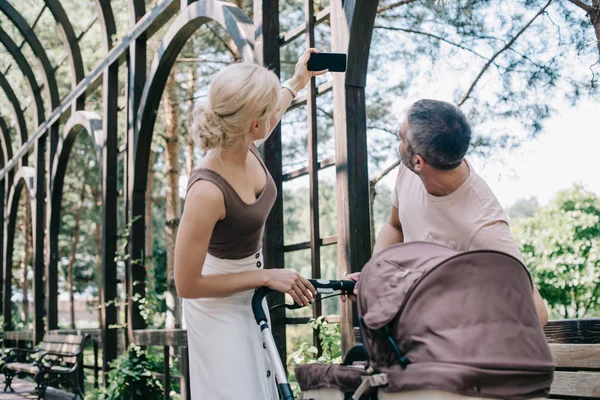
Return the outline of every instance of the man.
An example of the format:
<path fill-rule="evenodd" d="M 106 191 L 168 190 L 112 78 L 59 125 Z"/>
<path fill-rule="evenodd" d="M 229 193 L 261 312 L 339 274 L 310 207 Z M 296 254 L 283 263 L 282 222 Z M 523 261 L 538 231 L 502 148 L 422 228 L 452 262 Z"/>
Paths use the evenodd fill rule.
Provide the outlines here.
<path fill-rule="evenodd" d="M 524 262 L 509 228 L 506 215 L 494 194 L 482 178 L 478 176 L 464 157 L 470 145 L 471 131 L 465 116 L 456 106 L 445 102 L 433 100 L 420 100 L 411 106 L 399 132 L 401 162 L 394 189 L 391 214 L 378 235 L 373 252 L 377 253 L 387 247 L 401 242 L 422 241 L 436 243 L 460 251 L 483 249 L 500 251 L 511 255 Z M 542 326 L 547 323 L 548 315 L 546 307 L 536 287 L 532 290 L 535 305 Z M 348 275 L 349 279 L 358 280 L 360 273 Z"/>

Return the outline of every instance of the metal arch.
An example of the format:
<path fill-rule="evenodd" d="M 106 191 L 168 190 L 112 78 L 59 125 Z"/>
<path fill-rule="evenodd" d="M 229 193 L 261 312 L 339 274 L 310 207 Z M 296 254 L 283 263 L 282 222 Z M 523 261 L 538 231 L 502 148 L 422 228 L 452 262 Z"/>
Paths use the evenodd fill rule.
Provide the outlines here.
<path fill-rule="evenodd" d="M 75 139 L 82 131 L 86 131 L 93 141 L 95 146 L 97 163 L 101 177 L 102 167 L 102 147 L 104 140 L 104 133 L 102 129 L 102 118 L 94 112 L 78 111 L 71 115 L 65 124 L 63 135 L 59 141 L 56 154 L 52 164 L 49 195 L 50 199 L 50 214 L 48 219 L 49 239 L 49 262 L 47 266 L 47 280 L 46 285 L 48 293 L 56 293 L 58 289 L 58 281 L 56 277 L 58 272 L 58 237 L 60 230 L 60 216 L 66 170 Z M 58 308 L 57 299 L 49 297 L 46 300 L 47 313 L 46 317 L 49 329 L 58 329 Z"/>
<path fill-rule="evenodd" d="M 0 87 L 2 88 L 11 104 L 17 120 L 17 130 L 21 139 L 21 144 L 24 145 L 27 141 L 27 129 L 25 120 L 23 112 L 20 103 L 11 86 L 2 73 L 0 71 Z M 23 156 L 25 159 L 26 155 Z"/>
<path fill-rule="evenodd" d="M 42 45 L 32 29 L 21 15 L 6 1 L 0 1 L 0 9 L 17 28 L 31 48 L 34 54 L 41 62 L 44 73 L 45 84 L 48 91 L 49 90 L 51 107 L 54 109 L 58 107 L 60 103 L 56 79 L 53 68 Z"/>
<path fill-rule="evenodd" d="M 214 0 L 200 0 L 183 9 L 173 22 L 163 39 L 154 58 L 150 73 L 144 87 L 135 119 L 133 141 L 129 144 L 132 148 L 128 163 L 128 216 L 133 223 L 139 215 L 143 216 L 145 208 L 145 195 L 150 148 L 157 111 L 168 76 L 177 56 L 190 36 L 202 25 L 212 20 L 223 26 L 233 39 L 245 62 L 256 62 L 253 47 L 255 31 L 253 23 L 241 10 L 232 4 Z M 132 338 L 133 330 L 143 327 L 145 323 L 140 313 L 139 306 L 132 299 L 137 295 L 144 295 L 145 270 L 138 263 L 129 262 L 128 267 L 129 278 L 128 287 L 129 304 L 128 311 L 128 333 Z M 131 224 L 129 248 L 131 260 L 144 259 L 145 231 L 142 219 Z"/>
<path fill-rule="evenodd" d="M 85 131 L 88 133 L 94 142 L 100 176 L 102 171 L 102 149 L 105 138 L 105 135 L 102 129 L 102 118 L 96 112 L 82 111 L 77 111 L 68 119 L 63 130 L 63 136 L 59 141 L 55 158 L 53 162 L 51 174 L 51 179 L 53 183 L 51 189 L 54 203 L 55 184 L 62 184 L 66 170 L 67 163 L 75 140 L 80 132 Z M 62 196 L 62 189 L 58 195 Z"/>
<path fill-rule="evenodd" d="M 104 40 L 105 48 L 106 52 L 110 51 L 113 46 L 113 37 L 116 33 L 116 26 L 112 9 L 111 5 L 109 0 L 95 0 L 95 4 L 99 20 L 101 22 L 103 29 Z"/>
<path fill-rule="evenodd" d="M 54 17 L 60 28 L 71 65 L 72 85 L 73 90 L 84 77 L 84 70 L 81 52 L 78 40 L 71 23 L 66 13 L 59 0 L 45 0 L 46 5 Z M 76 104 L 76 109 L 83 109 L 86 97 L 82 96 L 77 99 Z"/>
<path fill-rule="evenodd" d="M 35 202 L 35 167 L 23 166 L 17 172 L 14 177 L 14 181 L 10 189 L 7 204 L 7 209 L 9 212 L 8 218 L 16 220 L 16 215 L 19 199 L 20 201 L 20 191 L 24 185 L 27 189 L 30 200 Z M 13 231 L 11 236 L 15 236 Z"/>
<path fill-rule="evenodd" d="M 0 41 L 6 48 L 12 56 L 23 74 L 29 83 L 31 94 L 35 101 L 37 124 L 38 126 L 42 124 L 45 119 L 45 113 L 43 101 L 37 81 L 29 63 L 28 63 L 21 50 L 8 34 L 4 30 L 0 25 Z"/>
<path fill-rule="evenodd" d="M 10 300 L 12 293 L 12 288 L 10 283 L 12 279 L 13 256 L 15 229 L 19 202 L 23 187 L 26 188 L 33 208 L 35 204 L 35 193 L 34 188 L 35 168 L 25 166 L 20 168 L 15 177 L 14 183 L 10 187 L 6 210 L 7 211 L 6 220 L 6 231 L 4 234 L 5 243 L 3 256 L 5 261 L 4 265 L 3 278 L 4 287 L 2 293 L 5 301 L 3 301 L 3 315 L 5 319 L 4 325 L 5 329 L 12 329 L 11 317 L 12 313 L 12 306 Z M 32 213 L 32 221 L 34 218 L 35 213 Z"/>
<path fill-rule="evenodd" d="M 127 5 L 128 3 L 128 8 L 130 16 L 130 21 L 135 25 L 145 14 L 145 0 L 128 0 Z"/>
<path fill-rule="evenodd" d="M 2 149 L 2 155 L 5 161 L 1 164 L 4 166 L 6 162 L 12 158 L 12 149 L 9 129 L 7 124 L 5 120 L 0 115 L 0 145 Z"/>
<path fill-rule="evenodd" d="M 135 143 L 135 162 L 133 191 L 145 191 L 147 179 L 146 171 L 156 114 L 168 76 L 177 56 L 191 35 L 202 25 L 211 21 L 219 23 L 232 37 L 245 62 L 255 62 L 254 45 L 254 28 L 253 23 L 239 8 L 232 4 L 214 0 L 200 0 L 185 8 L 173 22 L 170 28 L 165 35 L 154 58 L 147 81 L 144 88 L 136 118 L 137 132 Z"/>
<path fill-rule="evenodd" d="M 3 167 L 13 156 L 12 147 L 9 128 L 4 119 L 0 115 L 0 145 L 2 148 L 2 153 L 4 158 L 4 162 Z M 12 185 L 12 178 L 14 174 L 11 169 L 7 177 L 8 186 Z M 0 185 L 4 185 L 4 183 L 0 181 Z M 1 204 L 0 206 L 4 208 L 4 204 Z M 1 220 L 0 223 L 4 223 Z"/>

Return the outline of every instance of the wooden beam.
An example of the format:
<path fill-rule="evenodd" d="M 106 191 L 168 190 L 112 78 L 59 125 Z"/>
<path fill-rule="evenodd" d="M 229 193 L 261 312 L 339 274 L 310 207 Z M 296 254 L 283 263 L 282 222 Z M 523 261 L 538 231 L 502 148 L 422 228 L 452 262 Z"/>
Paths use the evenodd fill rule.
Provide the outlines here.
<path fill-rule="evenodd" d="M 307 242 L 303 242 L 284 246 L 284 252 L 291 252 L 300 250 L 311 249 L 311 242 L 309 241 Z M 337 236 L 329 236 L 331 237 L 326 237 L 318 240 L 318 244 L 321 246 L 325 246 L 332 245 L 337 243 Z"/>
<path fill-rule="evenodd" d="M 296 98 L 292 102 L 286 111 L 290 111 L 301 106 L 305 104 L 308 97 L 306 92 Z M 318 86 L 317 91 L 317 96 L 319 97 L 329 92 L 333 89 L 333 81 L 328 81 Z"/>
<path fill-rule="evenodd" d="M 301 168 L 283 175 L 282 176 L 282 181 L 289 181 L 305 176 L 309 173 L 309 168 L 310 167 L 306 166 Z M 323 160 L 318 163 L 318 169 L 321 170 L 335 165 L 335 156 L 331 156 Z"/>
<path fill-rule="evenodd" d="M 305 23 L 287 32 L 281 33 L 279 38 L 280 42 L 280 46 L 285 46 L 299 37 L 307 31 L 307 25 L 305 20 Z M 329 19 L 330 13 L 330 6 L 326 7 L 315 16 L 312 13 L 312 24 L 313 28 Z"/>
<path fill-rule="evenodd" d="M 144 330 L 133 330 L 132 343 L 142 346 L 159 346 L 182 347 L 187 346 L 187 331 L 180 329 L 148 329 Z"/>

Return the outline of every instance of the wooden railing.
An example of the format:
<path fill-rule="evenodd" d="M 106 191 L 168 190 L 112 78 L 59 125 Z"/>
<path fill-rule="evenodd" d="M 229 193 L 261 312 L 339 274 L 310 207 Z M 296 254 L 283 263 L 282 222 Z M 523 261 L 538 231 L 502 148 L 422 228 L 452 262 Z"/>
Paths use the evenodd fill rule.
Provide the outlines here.
<path fill-rule="evenodd" d="M 159 346 L 163 347 L 163 374 L 154 374 L 156 378 L 162 379 L 164 390 L 164 400 L 170 400 L 171 382 L 179 380 L 181 390 L 180 395 L 180 399 L 191 400 L 189 372 L 189 362 L 187 344 L 187 332 L 181 329 L 169 330 L 153 330 L 135 330 L 133 333 L 133 339 L 132 343 L 141 346 Z M 172 353 L 171 348 L 179 352 L 181 376 L 171 376 L 170 365 L 170 361 Z"/>

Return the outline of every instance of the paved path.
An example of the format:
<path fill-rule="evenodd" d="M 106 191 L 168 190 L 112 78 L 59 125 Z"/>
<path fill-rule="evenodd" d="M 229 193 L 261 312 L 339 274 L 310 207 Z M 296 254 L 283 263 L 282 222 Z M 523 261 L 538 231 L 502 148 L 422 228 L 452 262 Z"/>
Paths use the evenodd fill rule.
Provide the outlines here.
<path fill-rule="evenodd" d="M 7 392 L 3 392 L 4 386 L 4 376 L 0 373 L 0 400 L 37 400 L 37 395 L 35 392 L 35 384 L 31 382 L 14 378 L 12 386 L 15 391 L 14 393 Z M 46 400 L 60 400 L 73 399 L 73 396 L 59 391 L 52 388 L 48 388 L 46 394 Z"/>

